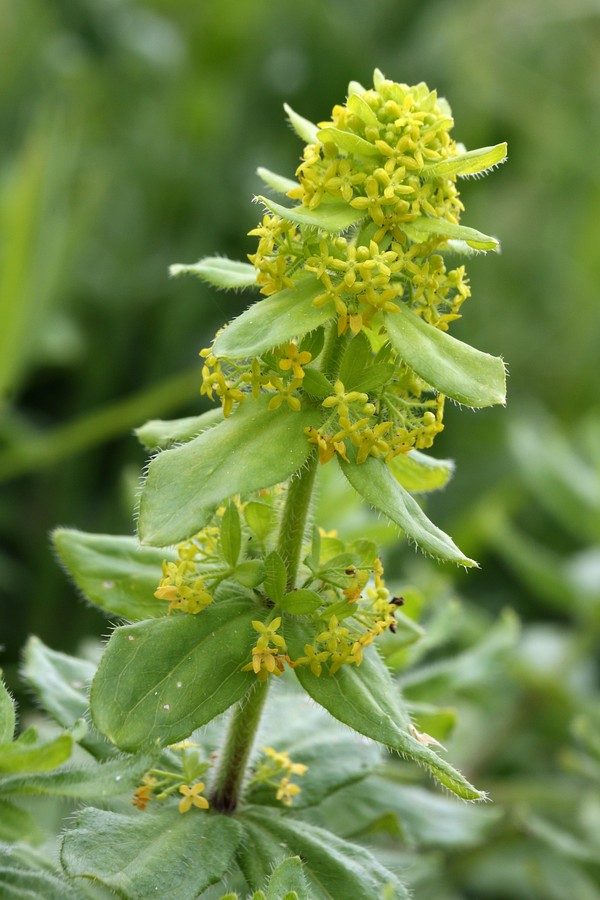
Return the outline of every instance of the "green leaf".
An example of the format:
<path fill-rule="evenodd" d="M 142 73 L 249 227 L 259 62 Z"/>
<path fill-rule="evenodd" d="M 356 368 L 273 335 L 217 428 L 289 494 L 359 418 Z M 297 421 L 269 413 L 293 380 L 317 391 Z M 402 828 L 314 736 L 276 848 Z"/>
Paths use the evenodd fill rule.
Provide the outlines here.
<path fill-rule="evenodd" d="M 293 780 L 301 789 L 301 793 L 294 797 L 292 809 L 297 810 L 318 806 L 324 799 L 346 785 L 355 783 L 367 777 L 381 761 L 382 752 L 379 744 L 365 740 L 354 731 L 338 723 L 322 708 L 313 703 L 303 690 L 287 690 L 271 694 L 265 713 L 264 733 L 268 735 L 269 746 L 278 751 L 287 751 L 293 762 L 307 765 L 307 770 L 303 776 L 294 776 Z M 272 785 L 256 784 L 248 791 L 247 800 L 251 803 L 282 808 Z"/>
<path fill-rule="evenodd" d="M 3 900 L 23 900 L 23 898 L 50 900 L 82 900 L 81 894 L 60 875 L 56 875 L 49 871 L 26 869 L 20 865 L 5 865 L 0 862 L 0 883 Z"/>
<path fill-rule="evenodd" d="M 317 131 L 318 133 L 318 127 L 307 119 L 298 114 L 286 103 L 284 103 L 284 108 L 293 129 L 300 138 L 308 144 L 314 144 L 318 142 Z"/>
<path fill-rule="evenodd" d="M 153 596 L 162 575 L 161 565 L 164 558 L 172 558 L 172 553 L 141 546 L 135 537 L 91 534 L 69 529 L 58 529 L 53 532 L 53 540 L 59 556 L 65 567 L 87 599 L 112 615 L 117 615 L 132 621 L 161 617 L 166 614 L 166 605 Z"/>
<path fill-rule="evenodd" d="M 482 174 L 503 162 L 507 155 L 507 144 L 504 142 L 497 145 L 468 151 L 453 157 L 437 162 L 427 163 L 420 172 L 421 177 L 426 179 L 443 178 L 458 176 L 463 177 L 478 174 Z"/>
<path fill-rule="evenodd" d="M 287 900 L 286 894 L 293 892 L 297 900 L 310 900 L 307 883 L 300 858 L 296 856 L 284 860 L 275 867 L 269 879 L 266 900 Z"/>
<path fill-rule="evenodd" d="M 265 567 L 263 561 L 258 559 L 249 559 L 238 564 L 235 570 L 235 580 L 243 586 L 253 589 L 263 583 L 266 573 Z"/>
<path fill-rule="evenodd" d="M 65 762 L 71 755 L 73 747 L 73 739 L 70 734 L 65 733 L 49 741 L 35 742 L 35 733 L 32 729 L 21 734 L 15 742 L 0 744 L 0 774 L 9 774 L 23 772 L 41 772 L 53 769 Z"/>
<path fill-rule="evenodd" d="M 307 207 L 301 205 L 291 208 L 284 207 L 262 196 L 256 197 L 269 211 L 285 220 L 301 226 L 308 226 L 318 228 L 330 234 L 335 234 L 343 232 L 366 217 L 364 211 L 355 209 L 344 202 L 333 201 L 321 204 L 318 208 L 312 210 Z"/>
<path fill-rule="evenodd" d="M 454 543 L 451 538 L 429 520 L 417 502 L 398 482 L 383 460 L 370 457 L 360 465 L 339 461 L 342 471 L 357 493 L 372 506 L 384 514 L 403 529 L 408 537 L 424 552 L 442 560 L 447 560 L 465 566 L 477 566 L 477 563 L 465 556 Z"/>
<path fill-rule="evenodd" d="M 396 479 L 404 489 L 412 493 L 427 492 L 445 487 L 454 472 L 454 464 L 452 460 L 438 460 L 416 450 L 412 450 L 405 454 L 399 454 L 391 459 L 387 464 Z"/>
<path fill-rule="evenodd" d="M 307 589 L 296 589 L 286 594 L 277 601 L 277 605 L 282 609 L 288 613 L 296 615 L 304 615 L 309 614 L 317 610 L 323 603 L 323 599 L 315 591 Z"/>
<path fill-rule="evenodd" d="M 462 240 L 471 248 L 480 251 L 499 251 L 500 242 L 495 237 L 484 234 L 475 229 L 465 226 L 455 224 L 441 218 L 419 217 L 411 222 L 402 224 L 402 228 L 411 240 L 419 242 L 427 241 L 431 236 L 443 237 L 454 240 Z"/>
<path fill-rule="evenodd" d="M 152 766 L 156 759 L 152 754 L 111 760 L 105 763 L 25 775 L 13 775 L 0 779 L 0 795 L 23 794 L 32 794 L 45 796 L 68 797 L 98 802 L 110 797 L 121 796 L 134 789 L 140 782 L 142 777 Z"/>
<path fill-rule="evenodd" d="M 220 880 L 229 868 L 242 832 L 237 822 L 232 818 L 194 811 L 182 816 L 176 808 L 168 808 L 127 815 L 90 808 L 80 814 L 74 828 L 66 833 L 62 843 L 61 860 L 66 873 L 72 878 L 85 877 L 101 884 L 129 900 L 145 900 L 149 897 L 168 898 L 172 900 L 193 900 L 203 891 Z"/>
<path fill-rule="evenodd" d="M 246 523 L 262 543 L 270 535 L 276 524 L 276 514 L 274 508 L 269 504 L 258 501 L 250 501 L 245 506 L 243 512 Z"/>
<path fill-rule="evenodd" d="M 249 263 L 229 259 L 225 257 L 206 257 L 193 264 L 174 264 L 169 267 L 169 274 L 174 277 L 191 274 L 210 284 L 219 288 L 228 289 L 243 288 L 256 285 L 257 270 Z"/>
<path fill-rule="evenodd" d="M 38 703 L 64 728 L 72 728 L 76 722 L 86 715 L 88 704 L 87 690 L 96 670 L 96 665 L 81 658 L 72 657 L 49 648 L 36 637 L 32 635 L 25 646 L 22 674 L 26 682 L 35 692 Z M 90 727 L 87 732 L 78 742 L 95 757 L 101 759 L 114 755 L 114 749 Z"/>
<path fill-rule="evenodd" d="M 163 420 L 157 419 L 151 420 L 135 430 L 135 435 L 148 450 L 153 451 L 165 448 L 173 444 L 182 443 L 190 440 L 209 428 L 223 421 L 223 413 L 221 405 L 217 408 L 211 409 L 199 415 L 172 420 Z"/>
<path fill-rule="evenodd" d="M 287 580 L 287 570 L 284 562 L 278 551 L 272 551 L 266 556 L 264 561 L 266 572 L 264 587 L 266 594 L 274 603 L 278 603 L 283 597 L 285 591 Z"/>
<path fill-rule="evenodd" d="M 141 498 L 138 528 L 143 543 L 161 546 L 177 543 L 198 532 L 210 519 L 223 500 L 235 494 L 247 494 L 286 480 L 304 464 L 312 449 L 304 433 L 305 427 L 320 424 L 320 412 L 308 409 L 295 412 L 285 406 L 273 411 L 266 409 L 270 398 L 264 395 L 257 400 L 248 398 L 234 414 L 214 428 L 181 447 L 163 451 L 151 462 Z"/>
<path fill-rule="evenodd" d="M 0 744 L 12 741 L 15 729 L 16 722 L 15 705 L 13 700 L 6 688 L 0 671 Z"/>
<path fill-rule="evenodd" d="M 251 621 L 261 616 L 251 599 L 233 597 L 211 605 L 195 616 L 183 614 L 116 628 L 106 648 L 91 689 L 91 710 L 96 727 L 122 749 L 131 752 L 158 742 L 166 745 L 187 738 L 193 730 L 210 721 L 242 697 L 255 680 L 251 673 L 241 671 L 254 642 Z"/>
<path fill-rule="evenodd" d="M 321 372 L 313 367 L 308 367 L 304 369 L 304 377 L 302 387 L 309 395 L 318 399 L 322 399 L 334 393 L 334 387 L 326 376 Z"/>
<path fill-rule="evenodd" d="M 473 407 L 483 407 L 505 403 L 506 389 L 505 367 L 502 359 L 477 350 L 429 324 L 406 307 L 397 313 L 384 315 L 385 326 L 391 343 L 403 361 L 431 386 L 460 403 Z"/>
<path fill-rule="evenodd" d="M 359 93 L 352 93 L 349 87 L 349 94 L 346 106 L 367 125 L 373 126 L 379 129 L 380 123 L 374 111 Z M 364 89 L 360 92 L 364 94 Z"/>
<path fill-rule="evenodd" d="M 456 770 L 429 748 L 417 740 L 410 731 L 410 721 L 407 710 L 401 702 L 399 690 L 392 680 L 385 665 L 372 645 L 365 652 L 360 666 L 344 665 L 332 677 L 324 673 L 318 677 L 306 666 L 298 666 L 294 671 L 301 685 L 313 699 L 340 721 L 362 734 L 391 748 L 425 766 L 439 782 L 464 799 L 481 799 L 485 795 L 476 789 Z M 284 636 L 292 659 L 304 655 L 304 645 L 312 641 L 312 631 L 298 619 L 285 619 Z"/>
<path fill-rule="evenodd" d="M 489 833 L 494 824 L 502 815 L 502 811 L 488 806 L 461 803 L 454 798 L 441 795 L 416 785 L 399 783 L 383 776 L 373 775 L 361 783 L 343 789 L 328 799 L 316 813 L 318 825 L 327 825 L 341 836 L 355 838 L 372 834 L 383 819 L 392 816 L 395 821 L 393 830 L 405 846 L 421 848 L 446 848 L 455 852 L 461 848 L 477 846 Z"/>
<path fill-rule="evenodd" d="M 406 890 L 393 873 L 380 864 L 370 852 L 363 848 L 340 839 L 330 832 L 306 822 L 297 822 L 290 818 L 275 817 L 272 812 L 257 807 L 246 810 L 240 817 L 250 844 L 259 858 L 264 857 L 276 850 L 275 861 L 279 861 L 284 854 L 294 853 L 299 855 L 304 862 L 311 900 L 330 900 L 337 897 L 355 900 L 370 900 L 381 897 L 386 888 L 392 888 L 393 892 L 387 895 L 391 898 L 409 898 Z"/>
<path fill-rule="evenodd" d="M 332 143 L 345 154 L 352 154 L 356 159 L 369 160 L 381 158 L 382 154 L 376 146 L 363 138 L 351 132 L 333 127 L 328 127 L 321 129 L 318 133 L 318 137 L 322 144 Z"/>
<path fill-rule="evenodd" d="M 251 358 L 275 347 L 285 344 L 295 337 L 304 335 L 328 321 L 335 314 L 330 303 L 320 307 L 313 306 L 313 299 L 323 292 L 323 285 L 311 275 L 302 277 L 292 288 L 288 288 L 255 303 L 231 323 L 217 338 L 213 347 L 213 353 L 217 358 L 238 359 Z"/>
<path fill-rule="evenodd" d="M 362 331 L 351 339 L 343 355 L 339 372 L 339 379 L 344 384 L 346 391 L 357 390 L 356 385 L 361 379 L 366 368 L 372 364 L 373 360 L 373 352 L 368 337 Z"/>
<path fill-rule="evenodd" d="M 241 550 L 241 542 L 242 538 L 240 516 L 237 508 L 233 501 L 229 501 L 226 507 L 225 512 L 221 520 L 221 527 L 220 536 L 221 548 L 225 561 L 233 568 L 237 565 Z"/>
<path fill-rule="evenodd" d="M 290 191 L 299 187 L 299 182 L 277 174 L 263 167 L 257 167 L 257 173 L 262 181 L 276 192 L 285 195 Z"/>
<path fill-rule="evenodd" d="M 23 840 L 32 843 L 41 843 L 44 839 L 44 835 L 32 814 L 11 803 L 0 799 L 0 840 L 10 842 Z M 2 884 L 0 873 L 0 885 Z"/>

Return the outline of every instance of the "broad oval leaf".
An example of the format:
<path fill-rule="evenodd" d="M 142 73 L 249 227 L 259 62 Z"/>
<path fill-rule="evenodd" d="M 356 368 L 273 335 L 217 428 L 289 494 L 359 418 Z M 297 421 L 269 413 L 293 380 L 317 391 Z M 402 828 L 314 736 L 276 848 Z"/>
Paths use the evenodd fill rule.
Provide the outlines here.
<path fill-rule="evenodd" d="M 221 549 L 225 560 L 233 569 L 237 565 L 241 550 L 242 537 L 240 516 L 236 505 L 230 500 L 221 519 L 221 529 L 220 533 Z"/>
<path fill-rule="evenodd" d="M 193 900 L 209 886 L 219 881 L 229 868 L 242 832 L 237 822 L 231 817 L 202 814 L 181 815 L 175 806 L 149 811 L 141 815 L 127 815 L 91 808 L 83 810 L 72 829 L 65 834 L 61 850 L 61 861 L 66 872 L 72 878 L 83 877 L 98 882 L 127 900 L 145 900 L 149 897 L 166 898 L 170 900 Z"/>
<path fill-rule="evenodd" d="M 313 299 L 323 292 L 323 285 L 310 275 L 301 279 L 291 288 L 287 288 L 271 296 L 255 303 L 225 328 L 217 338 L 213 346 L 213 353 L 217 358 L 242 359 L 253 357 L 273 348 L 289 342 L 292 338 L 301 336 L 323 325 L 335 314 L 330 303 L 319 307 L 313 306 Z"/>
<path fill-rule="evenodd" d="M 419 241 L 425 241 L 432 236 L 438 236 L 456 240 L 463 240 L 473 249 L 481 251 L 498 251 L 500 246 L 499 241 L 495 237 L 484 234 L 475 229 L 453 223 L 441 218 L 420 217 L 409 223 L 403 223 L 402 228 L 411 240 Z"/>
<path fill-rule="evenodd" d="M 180 447 L 163 451 L 151 462 L 141 498 L 138 525 L 141 541 L 156 546 L 175 544 L 198 532 L 210 519 L 223 500 L 235 494 L 247 494 L 285 481 L 304 464 L 312 449 L 304 433 L 305 427 L 320 424 L 320 412 L 306 408 L 297 412 L 283 406 L 276 410 L 268 410 L 269 396 L 263 396 L 255 400 L 248 397 L 235 413 L 219 425 Z"/>
<path fill-rule="evenodd" d="M 383 460 L 370 457 L 359 465 L 340 460 L 341 469 L 352 486 L 370 505 L 382 512 L 392 521 L 403 529 L 407 535 L 424 552 L 442 560 L 447 560 L 467 567 L 478 566 L 476 562 L 466 557 L 454 543 L 451 538 L 429 520 L 418 503 L 398 482 Z"/>
<path fill-rule="evenodd" d="M 384 315 L 385 326 L 391 343 L 403 361 L 432 387 L 462 404 L 477 408 L 506 403 L 506 374 L 503 360 L 480 351 L 429 324 L 406 307 L 396 313 Z"/>
<path fill-rule="evenodd" d="M 376 860 L 372 854 L 364 848 L 341 839 L 328 831 L 304 821 L 297 821 L 289 817 L 274 816 L 272 811 L 259 807 L 249 807 L 239 818 L 246 832 L 246 841 L 242 841 L 237 855 L 240 866 L 245 875 L 253 880 L 261 870 L 260 861 L 274 856 L 277 861 L 291 853 L 299 855 L 304 863 L 304 871 L 309 884 L 309 895 L 312 900 L 330 900 L 337 897 L 355 900 L 371 900 L 385 896 L 393 900 L 408 900 L 408 894 L 395 875 Z M 248 855 L 249 846 L 255 855 L 250 870 Z"/>
<path fill-rule="evenodd" d="M 255 676 L 240 669 L 248 659 L 254 640 L 251 621 L 260 617 L 260 612 L 249 597 L 232 598 L 211 605 L 195 616 L 183 614 L 116 628 L 107 646 L 91 688 L 91 711 L 95 726 L 121 749 L 131 752 L 158 742 L 165 745 L 187 738 L 193 730 L 207 723 L 239 700 L 254 682 Z"/>
<path fill-rule="evenodd" d="M 454 157 L 426 164 L 419 174 L 424 178 L 429 179 L 457 176 L 462 177 L 484 173 L 492 168 L 505 161 L 507 154 L 507 142 L 496 145 L 465 152 Z"/>
<path fill-rule="evenodd" d="M 206 257 L 193 264 L 174 264 L 169 267 L 169 274 L 173 277 L 187 274 L 191 274 L 216 287 L 226 289 L 244 288 L 256 285 L 257 269 L 249 263 L 229 259 L 225 257 Z"/>
<path fill-rule="evenodd" d="M 366 217 L 364 211 L 357 210 L 343 202 L 329 202 L 321 204 L 317 209 L 311 209 L 301 205 L 291 208 L 284 207 L 277 203 L 259 195 L 256 199 L 263 204 L 274 214 L 285 220 L 301 226 L 311 226 L 332 234 L 341 233 Z"/>
<path fill-rule="evenodd" d="M 318 139 L 317 137 L 318 127 L 310 121 L 298 114 L 286 103 L 284 103 L 284 109 L 293 128 L 297 135 L 308 144 L 312 144 L 317 143 Z"/>
<path fill-rule="evenodd" d="M 139 441 L 150 451 L 160 450 L 174 444 L 187 442 L 209 428 L 223 421 L 223 415 L 222 406 L 208 410 L 200 415 L 185 417 L 174 420 L 163 420 L 157 419 L 151 420 L 135 430 L 135 434 Z"/>
<path fill-rule="evenodd" d="M 290 191 L 299 187 L 299 182 L 277 174 L 263 167 L 258 167 L 257 170 L 258 175 L 264 183 L 278 193 L 285 195 Z"/>
<path fill-rule="evenodd" d="M 308 666 L 298 666 L 294 671 L 301 685 L 313 699 L 340 721 L 362 734 L 393 749 L 426 767 L 439 782 L 464 799 L 483 799 L 485 795 L 474 787 L 454 768 L 411 734 L 409 715 L 401 700 L 399 688 L 392 680 L 375 647 L 371 646 L 365 652 L 360 666 L 344 665 L 331 677 L 324 672 L 319 676 L 314 675 Z M 290 655 L 294 659 L 304 655 L 304 645 L 312 641 L 312 631 L 298 619 L 285 619 L 284 634 Z"/>
<path fill-rule="evenodd" d="M 166 555 L 170 559 L 172 554 L 149 547 L 141 547 L 136 537 L 91 534 L 69 529 L 56 529 L 53 534 L 53 540 L 59 556 L 65 567 L 86 598 L 110 614 L 121 616 L 131 621 L 160 617 L 166 614 L 166 606 L 153 596 L 162 575 L 161 564 Z"/>
<path fill-rule="evenodd" d="M 445 487 L 454 472 L 454 464 L 452 460 L 438 460 L 416 450 L 412 450 L 405 454 L 398 454 L 388 462 L 388 466 L 396 479 L 404 489 L 412 493 L 427 492 Z"/>

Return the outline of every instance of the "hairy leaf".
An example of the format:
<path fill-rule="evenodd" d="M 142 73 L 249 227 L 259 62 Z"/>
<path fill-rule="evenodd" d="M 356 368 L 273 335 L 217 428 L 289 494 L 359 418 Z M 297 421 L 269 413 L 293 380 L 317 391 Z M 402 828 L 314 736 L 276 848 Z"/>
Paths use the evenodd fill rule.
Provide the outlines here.
<path fill-rule="evenodd" d="M 81 877 L 92 879 L 129 900 L 145 900 L 149 897 L 168 898 L 172 900 L 193 900 L 208 887 L 221 879 L 229 867 L 241 834 L 240 825 L 230 817 L 191 813 L 182 815 L 172 806 L 139 814 L 125 815 L 91 808 L 83 810 L 74 827 L 64 835 L 61 853 L 61 860 L 67 874 L 72 878 Z"/>
<path fill-rule="evenodd" d="M 165 448 L 173 444 L 182 443 L 190 440 L 209 428 L 223 421 L 223 415 L 222 406 L 215 409 L 211 409 L 199 415 L 186 417 L 174 420 L 151 420 L 135 430 L 135 434 L 139 440 L 148 450 L 153 451 Z"/>
<path fill-rule="evenodd" d="M 53 540 L 60 558 L 75 582 L 87 599 L 110 614 L 120 616 L 131 621 L 160 617 L 166 614 L 166 605 L 154 597 L 154 593 L 162 576 L 161 562 L 165 557 L 172 558 L 172 554 L 149 547 L 141 547 L 137 538 L 130 536 L 116 536 L 86 533 L 70 529 L 56 529 L 53 534 Z"/>
<path fill-rule="evenodd" d="M 289 342 L 292 338 L 304 335 L 328 321 L 335 312 L 330 304 L 318 307 L 313 306 L 313 299 L 323 292 L 323 285 L 311 275 L 299 279 L 292 288 L 287 288 L 269 297 L 258 301 L 232 322 L 217 338 L 213 347 L 213 353 L 217 358 L 242 359 L 257 356 L 266 351 Z"/>
<path fill-rule="evenodd" d="M 14 703 L 4 684 L 0 671 L 0 744 L 12 741 L 15 729 L 16 720 L 15 707 Z"/>
<path fill-rule="evenodd" d="M 288 817 L 276 817 L 269 811 L 257 807 L 246 810 L 240 818 L 250 842 L 260 858 L 264 858 L 276 850 L 276 860 L 291 853 L 299 855 L 304 862 L 311 900 L 330 900 L 343 897 L 355 900 L 370 900 L 383 896 L 386 889 L 391 900 L 400 900 L 408 897 L 406 890 L 393 873 L 380 864 L 370 852 L 363 848 L 340 839 L 330 832 L 306 822 L 298 822 Z"/>
<path fill-rule="evenodd" d="M 374 647 L 368 647 L 360 666 L 344 665 L 331 677 L 324 670 L 321 676 L 314 675 L 308 666 L 297 666 L 295 673 L 300 683 L 313 699 L 340 721 L 362 734 L 391 748 L 425 766 L 439 782 L 464 799 L 481 799 L 484 795 L 476 789 L 456 770 L 411 733 L 409 715 L 401 700 L 399 688 L 394 683 Z M 312 640 L 312 631 L 298 619 L 286 619 L 284 635 L 292 659 L 304 655 L 304 645 Z"/>
<path fill-rule="evenodd" d="M 398 482 L 383 460 L 370 457 L 360 465 L 339 461 L 342 471 L 356 491 L 372 506 L 382 512 L 392 521 L 399 525 L 421 550 L 439 559 L 450 561 L 465 566 L 477 566 L 475 562 L 464 555 L 449 537 L 429 520 L 415 499 Z"/>
<path fill-rule="evenodd" d="M 320 412 L 309 409 L 294 412 L 285 405 L 274 411 L 266 409 L 270 398 L 261 396 L 258 400 L 247 399 L 235 413 L 219 425 L 182 446 L 162 452 L 151 462 L 141 498 L 138 527 L 142 542 L 157 546 L 164 546 L 182 541 L 199 531 L 210 519 L 223 500 L 235 494 L 247 494 L 286 480 L 303 465 L 312 450 L 303 432 L 306 426 L 319 424 Z"/>
<path fill-rule="evenodd" d="M 299 187 L 299 182 L 277 174 L 263 167 L 258 167 L 257 173 L 264 183 L 278 193 L 285 195 L 290 191 Z"/>
<path fill-rule="evenodd" d="M 387 464 L 396 479 L 404 489 L 412 493 L 428 492 L 444 487 L 452 476 L 454 469 L 454 464 L 452 460 L 438 460 L 416 450 L 412 450 L 405 454 L 399 454 L 391 459 Z"/>
<path fill-rule="evenodd" d="M 318 130 L 317 126 L 305 118 L 298 114 L 286 103 L 284 103 L 284 108 L 292 127 L 298 136 L 307 144 L 313 144 L 318 142 L 317 134 Z"/>
<path fill-rule="evenodd" d="M 193 730 L 210 721 L 240 699 L 254 682 L 254 675 L 240 670 L 248 659 L 254 640 L 251 621 L 261 615 L 250 598 L 232 598 L 213 603 L 196 616 L 183 614 L 115 629 L 103 656 L 91 689 L 91 711 L 96 726 L 120 748 L 132 752 L 159 742 L 164 745 L 187 738 Z"/>
<path fill-rule="evenodd" d="M 256 285 L 257 270 L 251 264 L 222 257 L 206 257 L 193 264 L 174 264 L 169 267 L 169 274 L 174 277 L 187 274 L 191 274 L 210 284 L 219 288 L 228 289 L 243 288 Z"/>
<path fill-rule="evenodd" d="M 457 176 L 462 177 L 483 173 L 504 161 L 507 155 L 507 144 L 504 142 L 497 145 L 468 151 L 453 157 L 436 162 L 426 164 L 419 174 L 426 179 L 444 178 Z"/>
<path fill-rule="evenodd" d="M 312 210 L 307 207 L 301 205 L 291 208 L 287 208 L 262 196 L 256 197 L 269 211 L 285 220 L 301 226 L 309 226 L 317 228 L 331 234 L 341 233 L 365 217 L 364 211 L 354 209 L 346 203 L 334 201 L 321 204 L 318 208 Z"/>
<path fill-rule="evenodd" d="M 391 343 L 403 361 L 431 386 L 460 403 L 473 407 L 483 407 L 505 403 L 506 381 L 504 364 L 501 359 L 480 351 L 429 324 L 406 307 L 397 313 L 384 315 L 385 326 Z"/>

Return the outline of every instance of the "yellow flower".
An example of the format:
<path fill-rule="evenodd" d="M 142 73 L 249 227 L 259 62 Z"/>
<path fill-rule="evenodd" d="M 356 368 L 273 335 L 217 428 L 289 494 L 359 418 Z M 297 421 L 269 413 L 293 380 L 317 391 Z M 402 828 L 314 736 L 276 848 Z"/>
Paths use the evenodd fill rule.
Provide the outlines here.
<path fill-rule="evenodd" d="M 179 792 L 184 796 L 179 803 L 179 812 L 183 814 L 188 811 L 194 806 L 201 809 L 209 809 L 209 803 L 207 799 L 200 795 L 206 786 L 203 782 L 198 782 L 190 786 L 183 784 L 179 786 Z"/>

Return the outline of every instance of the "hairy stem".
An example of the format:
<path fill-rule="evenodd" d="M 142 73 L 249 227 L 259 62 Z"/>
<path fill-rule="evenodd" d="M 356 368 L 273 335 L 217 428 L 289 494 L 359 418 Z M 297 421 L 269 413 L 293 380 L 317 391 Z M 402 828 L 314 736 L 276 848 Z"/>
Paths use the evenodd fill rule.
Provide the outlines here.
<path fill-rule="evenodd" d="M 210 799 L 211 806 L 216 810 L 225 813 L 230 813 L 235 810 L 240 800 L 246 768 L 268 691 L 268 681 L 257 681 L 242 700 L 233 709 L 223 747 L 219 759 L 219 764 Z"/>

